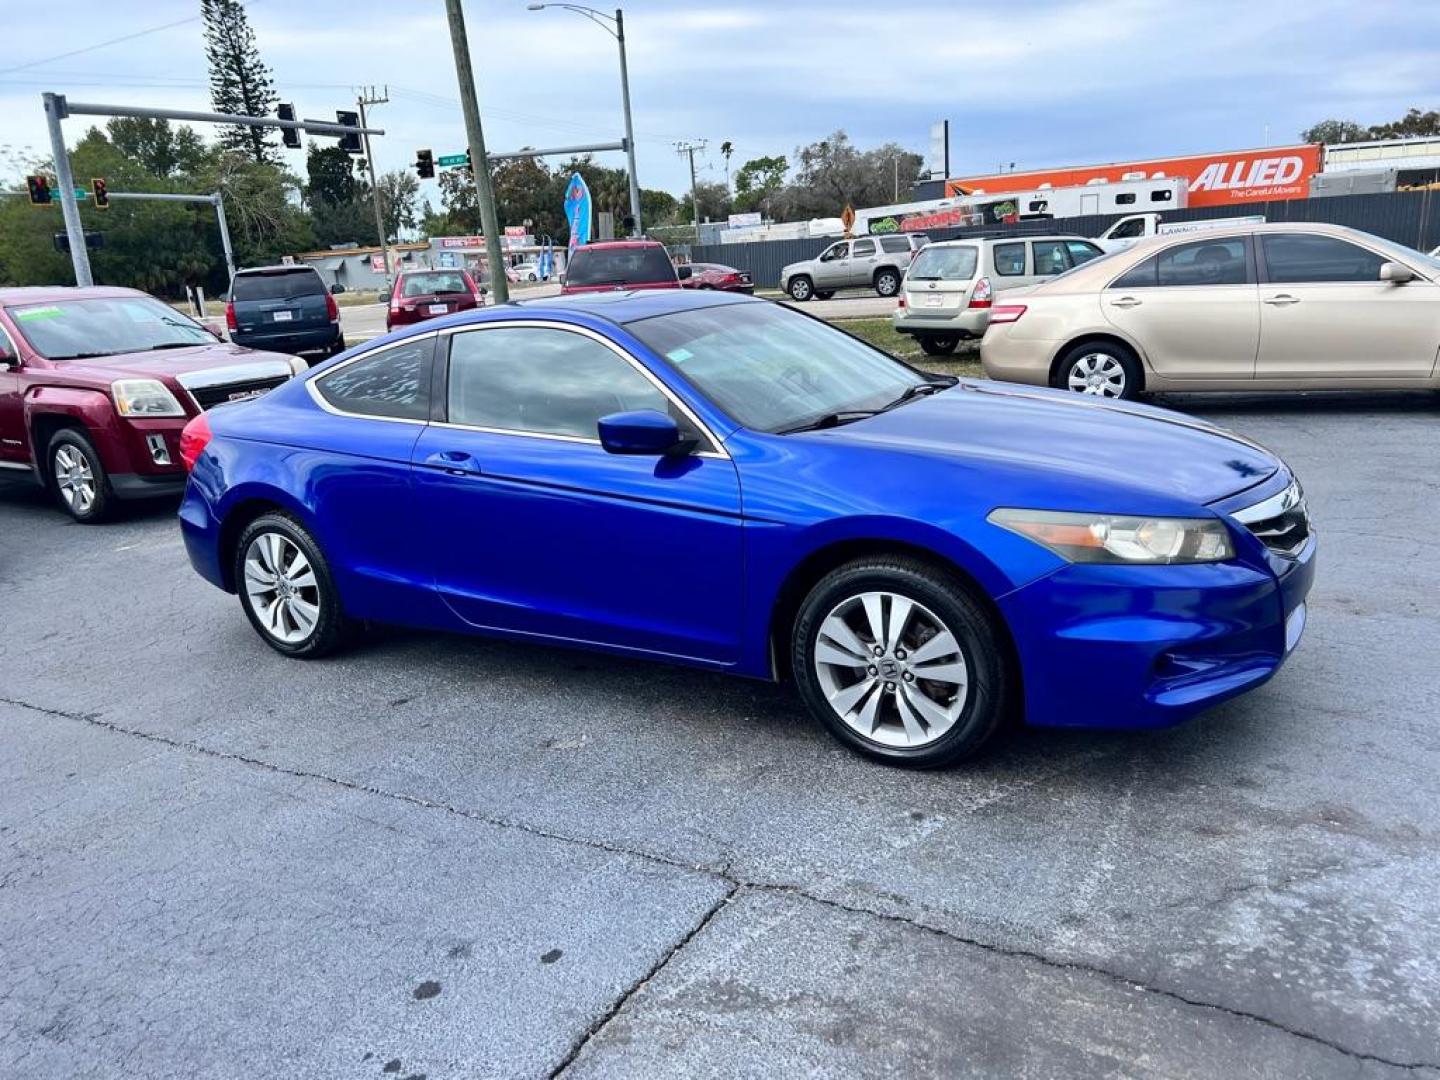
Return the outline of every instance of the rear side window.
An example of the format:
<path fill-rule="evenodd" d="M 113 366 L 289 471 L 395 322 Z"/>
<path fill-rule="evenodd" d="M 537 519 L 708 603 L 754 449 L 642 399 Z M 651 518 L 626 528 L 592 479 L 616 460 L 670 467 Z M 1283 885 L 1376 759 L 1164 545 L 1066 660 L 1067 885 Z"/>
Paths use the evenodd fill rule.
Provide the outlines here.
<path fill-rule="evenodd" d="M 322 397 L 335 408 L 344 412 L 383 418 L 425 420 L 429 415 L 430 362 L 434 347 L 433 336 L 398 345 L 369 354 L 317 379 L 315 386 Z"/>
<path fill-rule="evenodd" d="M 566 280 L 569 285 L 608 285 L 647 284 L 677 280 L 676 272 L 662 246 L 647 246 L 634 248 L 600 249 L 581 248 L 571 257 Z"/>
<path fill-rule="evenodd" d="M 911 250 L 912 245 L 909 237 L 903 236 L 885 236 L 880 239 L 881 250 L 887 253 L 903 253 Z"/>
<path fill-rule="evenodd" d="M 1385 260 L 1383 256 L 1334 237 L 1310 234 L 1280 234 L 1262 236 L 1262 244 L 1270 281 L 1276 283 L 1358 282 L 1373 283 L 1379 281 L 1379 268 Z"/>
<path fill-rule="evenodd" d="M 1222 240 L 1205 240 L 1178 245 L 1141 262 L 1113 283 L 1112 288 L 1176 287 L 1209 285 L 1228 285 L 1247 284 L 1249 279 L 1244 238 L 1229 238 Z"/>
<path fill-rule="evenodd" d="M 854 241 L 852 252 L 853 257 L 862 257 L 871 256 L 876 253 L 876 245 L 874 240 L 868 239 Z"/>
<path fill-rule="evenodd" d="M 1040 276 L 1055 276 L 1069 268 L 1066 244 L 1062 241 L 1037 241 L 1032 243 L 1033 273 Z"/>
<path fill-rule="evenodd" d="M 292 299 L 303 296 L 324 295 L 326 290 L 318 272 L 308 268 L 298 268 L 293 270 L 271 271 L 260 273 L 244 273 L 236 275 L 232 284 L 231 299 L 236 301 Z"/>
<path fill-rule="evenodd" d="M 996 244 L 993 249 L 993 258 L 996 274 L 1002 276 L 1023 276 L 1025 272 L 1025 243 L 1009 243 L 1007 244 Z"/>

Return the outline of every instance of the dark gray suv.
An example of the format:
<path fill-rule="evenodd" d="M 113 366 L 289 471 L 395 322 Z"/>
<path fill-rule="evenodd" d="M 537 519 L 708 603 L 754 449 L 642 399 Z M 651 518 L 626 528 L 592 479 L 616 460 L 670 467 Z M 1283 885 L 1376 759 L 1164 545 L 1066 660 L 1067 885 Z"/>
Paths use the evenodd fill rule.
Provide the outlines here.
<path fill-rule="evenodd" d="M 337 304 L 316 270 L 310 267 L 281 265 L 240 270 L 232 279 L 226 319 L 230 339 L 238 345 L 296 355 L 307 354 L 312 363 L 344 350 Z"/>

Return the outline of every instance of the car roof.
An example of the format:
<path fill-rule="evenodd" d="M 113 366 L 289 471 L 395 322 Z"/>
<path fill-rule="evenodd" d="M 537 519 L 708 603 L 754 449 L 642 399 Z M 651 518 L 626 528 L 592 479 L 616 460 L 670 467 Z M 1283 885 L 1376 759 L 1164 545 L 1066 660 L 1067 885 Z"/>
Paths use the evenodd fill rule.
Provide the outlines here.
<path fill-rule="evenodd" d="M 266 266 L 242 268 L 236 272 L 235 276 L 259 275 L 298 272 L 318 272 L 315 267 L 298 264 L 275 264 Z"/>
<path fill-rule="evenodd" d="M 632 240 L 606 241 L 590 243 L 578 248 L 571 257 L 582 252 L 658 247 L 665 247 L 660 242 L 646 239 Z"/>
<path fill-rule="evenodd" d="M 955 239 L 929 243 L 926 248 L 939 248 L 988 243 L 1007 243 L 1023 241 L 1038 241 L 1079 240 L 1094 244 L 1094 239 L 1076 234 L 1022 234 L 1002 237 L 988 236 L 961 237 Z"/>
<path fill-rule="evenodd" d="M 0 287 L 0 306 L 88 299 L 144 296 L 148 298 L 148 294 L 132 288 L 107 286 L 75 287 L 69 286 Z"/>

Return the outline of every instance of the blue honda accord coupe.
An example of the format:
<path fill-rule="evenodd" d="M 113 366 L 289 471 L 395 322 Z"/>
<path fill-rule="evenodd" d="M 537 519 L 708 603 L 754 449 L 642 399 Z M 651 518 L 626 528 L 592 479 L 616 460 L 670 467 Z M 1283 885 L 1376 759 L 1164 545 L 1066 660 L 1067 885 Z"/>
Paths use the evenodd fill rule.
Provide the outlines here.
<path fill-rule="evenodd" d="M 891 763 L 933 767 L 973 753 L 1009 714 L 1038 725 L 1149 728 L 1171 724 L 1267 680 L 1299 641 L 1316 548 L 1300 486 L 1281 460 L 1252 442 L 1177 413 L 1048 391 L 922 374 L 824 322 L 765 300 L 679 290 L 611 293 L 511 305 L 435 320 L 354 349 L 252 401 L 217 407 L 190 422 L 182 450 L 192 472 L 180 515 L 190 559 L 205 579 L 238 596 L 247 618 L 269 646 L 296 658 L 334 650 L 358 622 L 382 622 L 591 648 L 775 680 L 792 678 L 805 705 L 846 746 Z"/>

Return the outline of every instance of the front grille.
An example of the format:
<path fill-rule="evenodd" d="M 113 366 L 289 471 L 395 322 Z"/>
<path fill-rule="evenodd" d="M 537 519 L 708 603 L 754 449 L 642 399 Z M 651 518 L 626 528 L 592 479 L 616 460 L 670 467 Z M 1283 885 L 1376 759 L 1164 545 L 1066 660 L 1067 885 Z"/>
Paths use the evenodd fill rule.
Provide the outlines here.
<path fill-rule="evenodd" d="M 1297 481 L 1280 494 L 1236 512 L 1234 516 L 1273 553 L 1290 558 L 1297 556 L 1311 535 L 1311 525 L 1303 493 Z"/>
<path fill-rule="evenodd" d="M 196 388 L 190 390 L 198 407 L 203 411 L 229 401 L 240 400 L 266 392 L 287 381 L 288 376 L 277 376 Z"/>

